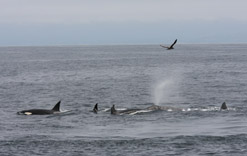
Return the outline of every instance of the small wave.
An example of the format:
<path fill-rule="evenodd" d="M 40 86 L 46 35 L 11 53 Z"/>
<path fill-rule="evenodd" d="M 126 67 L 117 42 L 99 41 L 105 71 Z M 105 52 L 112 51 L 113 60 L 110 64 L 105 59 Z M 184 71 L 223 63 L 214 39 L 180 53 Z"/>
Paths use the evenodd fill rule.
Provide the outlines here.
<path fill-rule="evenodd" d="M 152 112 L 154 110 L 138 110 L 140 111 L 136 111 L 132 113 L 129 114 L 131 115 L 136 115 L 134 114 L 145 113 Z"/>
<path fill-rule="evenodd" d="M 208 112 L 213 111 L 236 111 L 236 108 L 229 108 L 226 110 L 221 110 L 220 107 L 208 107 L 206 108 L 183 108 L 182 110 L 183 112 L 196 111 Z"/>
<path fill-rule="evenodd" d="M 115 110 L 120 111 L 127 110 L 127 108 L 118 108 Z"/>
<path fill-rule="evenodd" d="M 108 112 L 112 109 L 110 108 L 106 108 L 102 110 L 99 111 Z M 119 111 L 128 110 L 126 109 L 128 108 L 119 108 L 115 110 Z"/>
<path fill-rule="evenodd" d="M 72 110 L 60 110 L 61 114 L 62 113 L 70 112 Z"/>
<path fill-rule="evenodd" d="M 101 111 L 105 112 L 109 112 L 110 110 L 110 108 L 106 108 Z"/>

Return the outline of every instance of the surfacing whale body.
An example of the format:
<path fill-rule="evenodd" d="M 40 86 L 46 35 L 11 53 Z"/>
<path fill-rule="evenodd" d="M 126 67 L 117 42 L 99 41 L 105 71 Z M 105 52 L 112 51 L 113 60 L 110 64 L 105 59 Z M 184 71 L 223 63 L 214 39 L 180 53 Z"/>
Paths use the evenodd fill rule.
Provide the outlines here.
<path fill-rule="evenodd" d="M 173 46 L 176 44 L 177 40 L 177 38 L 172 45 L 168 47 L 163 45 L 159 45 L 162 46 L 160 47 L 167 48 L 167 50 L 170 50 L 175 48 Z"/>
<path fill-rule="evenodd" d="M 205 111 L 205 109 L 204 108 L 200 109 L 196 108 L 195 109 L 187 108 L 188 109 L 173 107 L 167 106 L 163 106 L 153 105 L 143 109 L 131 109 L 121 110 L 117 110 L 116 111 L 115 106 L 114 104 L 111 108 L 111 114 L 114 115 L 118 115 L 129 114 L 133 115 L 139 113 L 144 113 L 156 111 L 189 111 L 198 110 Z M 221 105 L 220 110 L 228 110 L 228 108 L 225 102 Z M 208 110 L 210 110 L 209 108 Z"/>
<path fill-rule="evenodd" d="M 60 105 L 61 101 L 59 101 L 51 110 L 43 109 L 37 109 L 23 110 L 24 111 L 17 112 L 17 114 L 22 115 L 46 115 L 60 113 Z"/>
<path fill-rule="evenodd" d="M 114 104 L 111 108 L 111 114 L 115 115 L 130 114 L 134 114 L 140 112 L 140 113 L 144 112 L 148 112 L 162 110 L 167 111 L 171 110 L 172 111 L 181 111 L 184 109 L 179 108 L 164 106 L 153 105 L 149 107 L 142 109 L 132 109 L 120 110 L 120 111 L 115 109 L 115 105 Z"/>
<path fill-rule="evenodd" d="M 124 114 L 129 114 L 134 113 L 141 110 L 143 109 L 131 109 L 123 110 L 119 111 L 115 109 L 115 105 L 114 104 L 111 108 L 111 114 L 115 115 Z"/>

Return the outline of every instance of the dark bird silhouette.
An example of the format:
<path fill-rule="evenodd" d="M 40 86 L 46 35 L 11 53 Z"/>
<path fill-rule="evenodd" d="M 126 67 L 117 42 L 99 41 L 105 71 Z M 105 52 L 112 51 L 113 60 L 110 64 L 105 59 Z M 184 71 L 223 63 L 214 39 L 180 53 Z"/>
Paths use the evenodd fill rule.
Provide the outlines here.
<path fill-rule="evenodd" d="M 164 48 L 167 48 L 167 50 L 175 49 L 172 47 L 176 44 L 177 40 L 178 39 L 176 39 L 173 44 L 169 47 L 161 45 L 160 46 Z"/>

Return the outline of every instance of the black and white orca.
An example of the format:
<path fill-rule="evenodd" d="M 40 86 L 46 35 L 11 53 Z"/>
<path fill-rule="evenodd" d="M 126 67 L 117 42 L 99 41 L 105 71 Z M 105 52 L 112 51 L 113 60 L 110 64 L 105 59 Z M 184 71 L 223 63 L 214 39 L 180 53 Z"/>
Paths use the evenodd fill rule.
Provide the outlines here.
<path fill-rule="evenodd" d="M 17 113 L 17 114 L 22 115 L 46 115 L 59 113 L 61 112 L 60 109 L 60 105 L 61 101 L 59 101 L 51 110 L 43 109 L 35 109 L 25 110 L 18 112 Z"/>
<path fill-rule="evenodd" d="M 177 38 L 172 45 L 168 47 L 163 45 L 159 45 L 162 46 L 160 47 L 167 48 L 167 50 L 170 50 L 175 48 L 173 46 L 176 44 L 177 40 Z"/>

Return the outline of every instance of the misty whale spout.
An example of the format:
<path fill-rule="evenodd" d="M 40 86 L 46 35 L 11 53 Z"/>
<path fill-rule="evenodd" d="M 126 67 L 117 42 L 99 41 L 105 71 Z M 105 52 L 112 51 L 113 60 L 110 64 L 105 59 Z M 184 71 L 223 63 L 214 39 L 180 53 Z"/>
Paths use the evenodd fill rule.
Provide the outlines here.
<path fill-rule="evenodd" d="M 17 114 L 22 115 L 46 115 L 59 113 L 61 112 L 60 109 L 60 105 L 61 101 L 59 101 L 51 110 L 45 109 L 37 109 L 23 110 L 24 111 L 17 112 Z"/>

